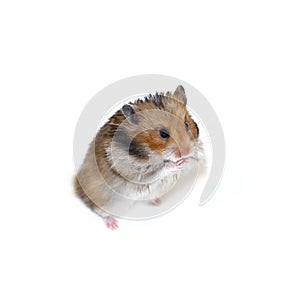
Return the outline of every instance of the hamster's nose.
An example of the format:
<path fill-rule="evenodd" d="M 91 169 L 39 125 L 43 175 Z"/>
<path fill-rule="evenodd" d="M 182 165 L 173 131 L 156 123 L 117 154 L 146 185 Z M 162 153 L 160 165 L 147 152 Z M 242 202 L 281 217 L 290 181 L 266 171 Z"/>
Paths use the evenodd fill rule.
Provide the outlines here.
<path fill-rule="evenodd" d="M 175 147 L 174 151 L 176 159 L 177 158 L 179 158 L 187 156 L 190 154 L 191 150 L 190 146 L 184 146 L 180 147 L 179 146 Z"/>
<path fill-rule="evenodd" d="M 183 146 L 180 150 L 180 152 L 181 156 L 185 156 L 189 155 L 191 150 L 190 151 L 190 147 L 186 146 L 184 148 Z"/>

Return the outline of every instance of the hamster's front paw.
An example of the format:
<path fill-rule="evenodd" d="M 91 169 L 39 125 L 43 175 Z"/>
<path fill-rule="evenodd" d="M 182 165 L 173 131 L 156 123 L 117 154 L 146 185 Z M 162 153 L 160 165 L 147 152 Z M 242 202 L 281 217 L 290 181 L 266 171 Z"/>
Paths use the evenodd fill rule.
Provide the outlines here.
<path fill-rule="evenodd" d="M 186 161 L 186 159 L 182 158 L 175 162 L 171 161 L 166 161 L 165 163 L 165 167 L 167 170 L 174 171 L 181 170 L 183 167 Z"/>
<path fill-rule="evenodd" d="M 112 230 L 114 230 L 118 228 L 118 222 L 114 217 L 110 216 L 107 216 L 103 218 L 104 222 L 107 227 L 108 228 Z"/>

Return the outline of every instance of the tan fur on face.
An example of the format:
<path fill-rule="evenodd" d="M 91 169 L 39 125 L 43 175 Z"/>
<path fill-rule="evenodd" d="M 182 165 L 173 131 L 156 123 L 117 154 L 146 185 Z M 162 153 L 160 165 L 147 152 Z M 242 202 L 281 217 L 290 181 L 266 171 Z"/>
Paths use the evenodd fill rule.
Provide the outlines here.
<path fill-rule="evenodd" d="M 170 94 L 162 99 L 162 109 L 159 109 L 151 104 L 138 104 L 138 106 L 134 106 L 137 113 L 137 119 L 139 122 L 138 128 L 144 128 L 144 131 L 140 133 L 135 130 L 133 125 L 132 132 L 132 138 L 138 143 L 145 146 L 149 146 L 154 152 L 161 153 L 168 148 L 174 148 L 174 151 L 178 151 L 182 148 L 188 147 L 192 148 L 193 141 L 198 138 L 195 124 L 188 113 L 185 105 L 181 102 L 175 99 Z M 159 131 L 163 128 L 167 129 L 170 134 L 170 138 L 166 139 L 161 138 Z M 187 132 L 185 126 L 185 121 L 189 126 L 191 132 Z"/>

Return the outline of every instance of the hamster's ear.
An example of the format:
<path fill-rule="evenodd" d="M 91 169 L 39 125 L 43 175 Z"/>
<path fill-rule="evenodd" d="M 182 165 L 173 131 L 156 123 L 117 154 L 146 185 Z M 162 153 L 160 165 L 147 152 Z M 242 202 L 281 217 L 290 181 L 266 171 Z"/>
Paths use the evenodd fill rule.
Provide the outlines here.
<path fill-rule="evenodd" d="M 173 95 L 175 98 L 184 103 L 185 106 L 187 104 L 187 100 L 186 96 L 185 91 L 182 85 L 179 85 L 176 89 Z"/>
<path fill-rule="evenodd" d="M 123 114 L 130 123 L 134 124 L 138 124 L 138 120 L 134 109 L 133 107 L 127 104 L 122 107 L 122 112 Z"/>

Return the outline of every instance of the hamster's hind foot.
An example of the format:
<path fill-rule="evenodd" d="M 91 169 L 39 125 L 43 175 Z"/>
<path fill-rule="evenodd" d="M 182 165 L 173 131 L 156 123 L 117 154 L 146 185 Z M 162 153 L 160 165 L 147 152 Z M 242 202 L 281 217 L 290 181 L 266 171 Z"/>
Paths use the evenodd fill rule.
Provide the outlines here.
<path fill-rule="evenodd" d="M 118 222 L 114 217 L 110 216 L 105 216 L 107 217 L 103 217 L 103 220 L 107 228 L 111 229 L 112 230 L 116 230 L 118 227 Z"/>
<path fill-rule="evenodd" d="M 159 198 L 157 198 L 150 201 L 151 206 L 152 205 L 157 206 L 161 204 L 161 199 Z"/>

